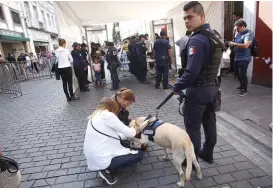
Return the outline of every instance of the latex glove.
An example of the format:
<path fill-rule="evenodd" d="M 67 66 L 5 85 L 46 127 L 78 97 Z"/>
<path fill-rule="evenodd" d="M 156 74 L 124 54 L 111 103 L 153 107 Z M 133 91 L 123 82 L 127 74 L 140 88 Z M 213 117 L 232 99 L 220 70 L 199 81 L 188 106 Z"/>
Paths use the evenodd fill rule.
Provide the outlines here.
<path fill-rule="evenodd" d="M 232 47 L 236 44 L 235 43 L 230 41 L 229 43 L 228 41 L 228 46 Z"/>
<path fill-rule="evenodd" d="M 145 121 L 140 124 L 140 127 L 139 125 L 140 130 L 143 130 L 145 127 L 146 129 L 146 127 L 150 122 L 154 121 L 154 118 L 150 118 L 150 119 Z"/>

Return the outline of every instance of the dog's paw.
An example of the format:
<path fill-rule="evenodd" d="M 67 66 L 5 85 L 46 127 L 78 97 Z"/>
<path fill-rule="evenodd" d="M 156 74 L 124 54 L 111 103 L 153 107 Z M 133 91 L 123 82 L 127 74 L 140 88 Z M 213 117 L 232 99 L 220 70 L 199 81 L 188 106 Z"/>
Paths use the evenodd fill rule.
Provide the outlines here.
<path fill-rule="evenodd" d="M 164 155 L 163 158 L 163 160 L 168 161 L 170 160 L 168 156 Z"/>
<path fill-rule="evenodd" d="M 177 182 L 177 185 L 180 187 L 184 187 L 184 182 Z"/>
<path fill-rule="evenodd" d="M 197 178 L 200 180 L 203 178 L 202 173 L 198 174 L 197 173 Z"/>

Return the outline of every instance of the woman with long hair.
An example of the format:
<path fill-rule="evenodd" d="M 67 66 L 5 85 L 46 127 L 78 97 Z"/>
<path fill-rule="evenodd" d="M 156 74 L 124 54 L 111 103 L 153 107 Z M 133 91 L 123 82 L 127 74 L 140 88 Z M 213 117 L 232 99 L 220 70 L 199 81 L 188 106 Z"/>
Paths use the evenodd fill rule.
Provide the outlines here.
<path fill-rule="evenodd" d="M 105 97 L 97 108 L 92 114 L 89 119 L 85 136 L 84 147 L 84 153 L 86 157 L 87 161 L 88 169 L 92 171 L 99 171 L 99 175 L 110 185 L 117 183 L 117 178 L 113 176 L 113 172 L 118 169 L 133 165 L 137 163 L 143 159 L 143 152 L 140 150 L 132 150 L 121 145 L 120 139 L 124 140 L 127 138 L 131 138 L 135 137 L 139 132 L 140 134 L 140 129 L 126 126 L 119 120 L 117 116 L 120 110 L 119 104 L 113 98 Z"/>
<path fill-rule="evenodd" d="M 66 50 L 66 40 L 64 39 L 59 39 L 59 47 L 55 52 L 58 64 L 58 70 L 60 75 L 62 79 L 63 85 L 63 89 L 67 99 L 67 101 L 76 100 L 79 98 L 75 96 L 73 91 L 72 72 L 72 64 L 73 60 L 70 52 L 67 48 Z M 68 93 L 68 88 L 69 88 L 69 92 Z"/>

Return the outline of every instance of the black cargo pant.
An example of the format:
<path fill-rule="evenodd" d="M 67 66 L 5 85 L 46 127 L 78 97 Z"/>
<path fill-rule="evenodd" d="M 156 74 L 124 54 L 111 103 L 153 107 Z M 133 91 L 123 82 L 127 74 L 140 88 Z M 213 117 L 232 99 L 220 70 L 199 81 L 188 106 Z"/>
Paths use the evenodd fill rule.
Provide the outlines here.
<path fill-rule="evenodd" d="M 81 91 L 86 90 L 86 78 L 84 73 L 84 69 L 81 67 L 74 67 L 75 74 L 77 78 L 79 86 L 79 87 Z"/>
<path fill-rule="evenodd" d="M 216 120 L 215 107 L 217 94 L 219 87 L 215 86 L 202 86 L 200 87 L 195 87 L 187 89 L 185 102 L 183 107 L 184 121 L 185 126 L 186 130 L 189 135 L 192 142 L 194 146 L 194 150 L 197 157 L 198 156 L 201 148 L 201 124 L 202 122 L 205 135 L 205 141 L 203 145 L 203 149 L 202 150 L 206 157 L 211 158 L 213 157 L 213 150 L 215 145 L 217 141 Z"/>

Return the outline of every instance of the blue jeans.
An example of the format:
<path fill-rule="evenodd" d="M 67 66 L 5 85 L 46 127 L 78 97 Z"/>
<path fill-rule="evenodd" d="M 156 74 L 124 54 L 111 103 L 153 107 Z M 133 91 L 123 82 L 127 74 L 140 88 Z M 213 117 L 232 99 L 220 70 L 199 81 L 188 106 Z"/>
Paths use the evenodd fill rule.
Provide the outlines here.
<path fill-rule="evenodd" d="M 107 169 L 107 170 L 112 171 L 114 171 L 118 169 L 126 167 L 131 166 L 137 163 L 143 159 L 143 151 L 139 150 L 137 154 L 130 154 L 114 157 L 111 161 L 111 163 Z"/>
<path fill-rule="evenodd" d="M 102 85 L 101 72 L 95 72 L 96 84 L 97 85 L 98 81 L 100 85 Z"/>

